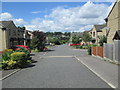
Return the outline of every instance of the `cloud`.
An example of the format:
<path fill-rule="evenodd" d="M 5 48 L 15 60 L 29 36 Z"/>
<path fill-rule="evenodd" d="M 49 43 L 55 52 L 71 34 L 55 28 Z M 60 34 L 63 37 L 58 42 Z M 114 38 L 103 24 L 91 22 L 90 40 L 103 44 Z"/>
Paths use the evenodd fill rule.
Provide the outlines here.
<path fill-rule="evenodd" d="M 18 19 L 13 19 L 14 23 L 18 26 L 23 26 L 27 24 L 29 24 L 21 18 Z"/>
<path fill-rule="evenodd" d="M 109 6 L 106 4 L 101 3 L 101 4 L 96 3 L 96 4 L 92 2 L 89 1 L 87 2 L 82 6 L 72 7 L 67 7 L 67 8 L 63 6 L 61 7 L 57 7 L 53 9 L 52 9 L 50 14 L 44 16 L 44 18 L 39 18 L 39 17 L 32 20 L 30 21 L 32 22 L 26 22 L 24 19 L 20 18 L 15 18 L 9 13 L 4 13 L 0 14 L 3 18 L 4 19 L 8 20 L 11 19 L 15 22 L 15 24 L 19 26 L 20 24 L 20 26 L 24 25 L 29 30 L 38 30 L 46 32 L 48 31 L 55 32 L 53 31 L 69 32 L 73 31 L 80 32 L 87 30 L 90 30 L 93 26 L 95 24 L 101 24 L 105 23 L 104 19 L 105 19 L 112 8 L 114 4 L 114 3 Z"/>
<path fill-rule="evenodd" d="M 13 15 L 7 12 L 3 13 L 1 13 L 0 16 L 0 20 L 2 21 L 6 20 L 4 21 L 13 20 L 16 25 L 19 26 L 23 26 L 27 24 L 29 24 L 21 18 L 18 18 L 16 19 L 12 16 Z"/>
<path fill-rule="evenodd" d="M 71 31 L 76 31 L 78 32 L 86 30 L 90 30 L 94 24 L 101 24 L 105 23 L 104 19 L 105 19 L 113 6 L 113 4 L 110 6 L 109 6 L 106 4 L 96 4 L 92 2 L 89 1 L 82 6 L 75 7 L 69 8 L 61 7 L 57 7 L 51 10 L 53 11 L 48 15 L 45 15 L 45 19 L 41 20 L 40 18 L 35 18 L 37 19 L 32 20 L 32 24 L 27 26 L 25 26 L 29 29 L 35 29 L 45 31 L 62 31 L 62 32 L 66 31 L 70 32 Z M 33 23 L 34 21 L 34 25 Z"/>
<path fill-rule="evenodd" d="M 9 20 L 13 18 L 13 17 L 10 13 L 6 12 L 5 13 L 1 13 L 0 16 L 0 20 Z"/>
<path fill-rule="evenodd" d="M 36 14 L 41 13 L 41 11 L 35 11 L 33 12 L 30 13 Z"/>

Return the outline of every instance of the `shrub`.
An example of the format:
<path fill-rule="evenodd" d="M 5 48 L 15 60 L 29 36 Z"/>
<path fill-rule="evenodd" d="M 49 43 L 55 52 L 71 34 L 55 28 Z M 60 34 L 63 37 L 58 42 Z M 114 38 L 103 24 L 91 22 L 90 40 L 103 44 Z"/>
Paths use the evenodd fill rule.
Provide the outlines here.
<path fill-rule="evenodd" d="M 10 60 L 10 56 L 14 51 L 11 49 L 7 49 L 3 51 L 2 55 L 2 59 L 5 60 Z"/>
<path fill-rule="evenodd" d="M 29 50 L 26 49 L 22 47 L 18 47 L 18 50 L 17 48 L 15 52 L 24 52 L 26 56 L 26 58 L 30 58 L 30 54 Z"/>
<path fill-rule="evenodd" d="M 84 48 L 82 47 L 84 46 L 80 45 L 80 49 Z"/>
<path fill-rule="evenodd" d="M 25 66 L 23 65 L 27 64 L 27 58 L 24 52 L 15 52 L 11 54 L 11 60 L 16 61 L 17 62 L 17 66 L 20 67 Z"/>
<path fill-rule="evenodd" d="M 16 61 L 10 60 L 5 61 L 3 60 L 1 64 L 2 65 L 2 69 L 13 69 L 16 64 Z"/>
<path fill-rule="evenodd" d="M 82 49 L 88 49 L 88 46 L 82 46 Z"/>
<path fill-rule="evenodd" d="M 88 46 L 88 55 L 92 55 L 92 47 L 90 46 Z"/>

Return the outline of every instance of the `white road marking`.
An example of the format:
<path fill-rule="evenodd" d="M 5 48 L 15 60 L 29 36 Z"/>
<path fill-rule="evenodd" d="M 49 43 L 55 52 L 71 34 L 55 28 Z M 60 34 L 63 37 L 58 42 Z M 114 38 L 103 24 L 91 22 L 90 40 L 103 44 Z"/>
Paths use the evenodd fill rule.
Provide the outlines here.
<path fill-rule="evenodd" d="M 73 56 L 47 56 L 43 58 L 56 58 L 56 57 L 60 58 L 65 57 L 65 58 L 70 57 L 75 57 Z"/>
<path fill-rule="evenodd" d="M 91 71 L 95 74 L 100 78 L 112 88 L 116 89 L 115 88 L 117 87 L 112 84 L 108 82 L 110 81 L 105 80 L 103 77 L 93 70 L 87 65 L 83 62 L 77 57 L 75 55 L 75 58 L 79 61 Z"/>
<path fill-rule="evenodd" d="M 21 70 L 22 69 L 18 69 L 13 72 L 7 75 L 0 79 L 0 81 L 5 79 L 10 76 Z"/>

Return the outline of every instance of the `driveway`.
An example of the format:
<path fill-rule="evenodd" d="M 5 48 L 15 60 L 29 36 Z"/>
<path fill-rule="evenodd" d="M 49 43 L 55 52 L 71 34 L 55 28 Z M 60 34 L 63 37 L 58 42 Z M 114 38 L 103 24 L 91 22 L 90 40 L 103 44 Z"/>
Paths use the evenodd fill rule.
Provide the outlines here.
<path fill-rule="evenodd" d="M 36 54 L 34 58 L 36 62 L 28 68 L 25 68 L 13 75 L 9 77 L 2 81 L 2 84 L 3 88 L 111 88 L 111 87 L 96 75 L 87 68 L 73 56 L 80 55 L 85 56 L 87 52 L 84 50 L 81 52 L 76 52 L 76 50 L 71 49 L 69 46 L 65 45 L 61 45 L 51 49 L 51 50 L 47 52 L 43 55 Z"/>

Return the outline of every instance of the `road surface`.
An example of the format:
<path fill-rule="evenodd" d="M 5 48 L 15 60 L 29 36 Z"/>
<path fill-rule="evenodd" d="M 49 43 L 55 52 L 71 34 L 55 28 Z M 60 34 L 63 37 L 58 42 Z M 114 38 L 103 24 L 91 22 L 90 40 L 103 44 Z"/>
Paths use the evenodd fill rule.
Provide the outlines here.
<path fill-rule="evenodd" d="M 36 62 L 32 63 L 34 64 L 27 68 L 25 68 L 23 69 L 11 76 L 4 80 L 3 80 L 2 84 L 3 88 L 111 88 L 103 80 L 98 77 L 74 57 L 74 56 L 81 55 L 81 57 L 84 57 L 86 53 L 85 49 L 84 51 L 83 49 L 82 52 L 73 49 L 66 45 L 61 45 L 56 47 L 55 47 L 50 51 L 44 53 L 46 54 L 43 55 L 37 54 L 34 58 Z"/>

